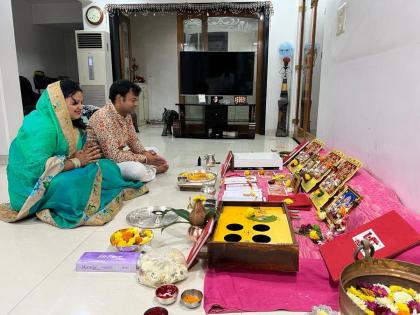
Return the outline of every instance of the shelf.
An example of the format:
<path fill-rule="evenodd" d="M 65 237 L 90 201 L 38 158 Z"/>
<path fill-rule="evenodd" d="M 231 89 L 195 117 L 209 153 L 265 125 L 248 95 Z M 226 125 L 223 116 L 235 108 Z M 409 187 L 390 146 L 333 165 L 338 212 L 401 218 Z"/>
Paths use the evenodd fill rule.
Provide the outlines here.
<path fill-rule="evenodd" d="M 180 117 L 175 129 L 174 133 L 176 137 L 211 138 L 216 139 L 231 139 L 240 138 L 244 139 L 255 138 L 255 104 L 178 104 Z M 188 107 L 200 107 L 203 112 L 202 115 L 195 113 L 192 118 L 188 113 Z M 248 112 L 246 116 L 233 113 L 229 114 L 230 110 L 237 108 L 246 109 Z M 229 132 L 236 132 L 236 136 L 221 136 L 224 131 Z M 219 136 L 215 138 L 215 134 L 219 134 Z M 211 133 L 209 137 L 209 132 Z"/>

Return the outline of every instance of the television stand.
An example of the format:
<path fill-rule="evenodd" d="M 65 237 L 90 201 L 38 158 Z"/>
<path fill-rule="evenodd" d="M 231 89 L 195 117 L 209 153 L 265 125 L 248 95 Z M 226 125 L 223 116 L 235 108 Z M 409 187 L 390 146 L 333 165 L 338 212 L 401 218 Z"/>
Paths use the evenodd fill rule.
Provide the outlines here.
<path fill-rule="evenodd" d="M 232 104 L 176 104 L 179 109 L 179 120 L 174 120 L 173 131 L 175 137 L 188 138 L 232 139 L 255 139 L 255 104 L 240 104 L 236 105 Z M 235 111 L 246 112 L 246 117 L 240 117 L 228 114 Z"/>

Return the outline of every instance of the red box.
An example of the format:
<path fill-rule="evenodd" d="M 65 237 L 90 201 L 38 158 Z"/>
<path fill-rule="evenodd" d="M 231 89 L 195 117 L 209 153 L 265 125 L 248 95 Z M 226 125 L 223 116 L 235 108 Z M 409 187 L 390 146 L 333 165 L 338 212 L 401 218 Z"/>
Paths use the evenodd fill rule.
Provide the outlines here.
<path fill-rule="evenodd" d="M 378 218 L 371 221 L 348 233 L 344 234 L 325 244 L 320 247 L 320 251 L 329 271 L 331 276 L 334 281 L 339 281 L 342 270 L 354 261 L 353 256 L 360 240 L 364 238 L 369 240 L 375 248 L 374 258 L 391 258 L 414 246 L 420 242 L 420 234 L 406 221 L 395 211 L 391 211 Z"/>

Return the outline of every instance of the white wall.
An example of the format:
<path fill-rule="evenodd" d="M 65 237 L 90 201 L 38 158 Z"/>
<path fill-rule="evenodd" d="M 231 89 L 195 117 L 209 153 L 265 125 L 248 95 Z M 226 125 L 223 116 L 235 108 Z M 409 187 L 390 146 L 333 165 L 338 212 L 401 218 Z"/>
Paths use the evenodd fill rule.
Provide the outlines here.
<path fill-rule="evenodd" d="M 281 43 L 286 42 L 292 43 L 296 56 L 296 48 L 298 25 L 298 11 L 299 1 L 295 0 L 273 0 L 274 10 L 274 14 L 270 22 L 269 45 L 268 73 L 267 80 L 267 92 L 266 115 L 266 130 L 267 134 L 273 134 L 277 128 L 278 112 L 278 102 L 281 90 L 282 76 L 281 78 L 280 70 L 283 64 L 278 51 Z M 292 126 L 291 121 L 294 117 L 295 111 L 294 101 L 295 97 L 294 93 L 292 92 L 295 88 L 296 81 L 294 69 L 292 75 L 289 79 L 290 87 L 289 94 L 290 112 L 289 121 L 290 131 L 292 131 Z M 293 69 L 296 62 L 296 57 L 289 66 Z"/>
<path fill-rule="evenodd" d="M 62 2 L 64 3 L 46 3 L 32 4 L 32 15 L 34 24 L 45 24 L 68 23 L 82 23 L 83 21 L 81 6 L 80 2 L 68 3 Z"/>
<path fill-rule="evenodd" d="M 132 53 L 139 67 L 137 74 L 145 77 L 149 90 L 149 119 L 154 120 L 161 119 L 164 107 L 176 110 L 175 105 L 178 101 L 178 68 L 177 45 L 177 19 L 176 15 L 153 16 L 143 16 L 139 15 L 131 18 L 131 29 Z"/>
<path fill-rule="evenodd" d="M 328 146 L 341 149 L 346 153 L 361 160 L 366 168 L 394 189 L 405 204 L 410 207 L 419 210 L 420 198 L 419 178 L 420 174 L 420 105 L 419 75 L 420 71 L 420 21 L 419 17 L 420 1 L 388 0 L 348 1 L 346 32 L 339 37 L 335 35 L 337 9 L 342 1 L 328 0 L 325 24 L 324 53 L 322 68 L 318 131 L 319 137 L 325 140 Z"/>
<path fill-rule="evenodd" d="M 11 7 L 11 0 L 4 0 L 0 2 L 0 28 L 2 31 L 2 40 L 3 44 L 0 50 L 0 156 L 8 154 L 8 149 L 12 139 L 14 138 L 21 124 L 23 116 L 18 75 L 17 60 L 15 46 L 15 40 L 13 28 L 13 19 Z"/>
<path fill-rule="evenodd" d="M 68 40 L 70 34 L 74 35 L 73 31 L 58 30 L 42 25 L 33 24 L 32 5 L 24 0 L 13 0 L 12 4 L 14 27 L 16 42 L 16 48 L 18 59 L 19 74 L 25 76 L 33 84 L 32 78 L 34 70 L 42 70 L 46 72 L 47 76 L 53 77 L 61 75 L 67 75 L 76 81 L 78 78 L 74 71 L 68 71 L 69 65 L 72 64 L 71 68 L 77 70 L 77 62 L 74 61 L 75 49 L 75 44 L 73 40 L 73 47 L 70 47 Z M 65 58 L 69 55 L 69 59 Z"/>

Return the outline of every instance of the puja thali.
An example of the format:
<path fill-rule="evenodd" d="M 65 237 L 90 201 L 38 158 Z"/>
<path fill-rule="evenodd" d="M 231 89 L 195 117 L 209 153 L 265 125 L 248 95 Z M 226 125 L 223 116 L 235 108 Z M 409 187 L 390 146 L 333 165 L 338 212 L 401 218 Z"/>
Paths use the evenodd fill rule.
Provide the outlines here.
<path fill-rule="evenodd" d="M 216 183 L 217 175 L 216 173 L 211 172 L 204 170 L 197 170 L 195 171 L 186 171 L 179 174 L 177 178 L 177 183 L 180 190 L 200 191 L 203 185 L 206 184 L 214 185 Z"/>
<path fill-rule="evenodd" d="M 147 229 L 163 228 L 173 223 L 178 219 L 178 215 L 172 212 L 168 212 L 164 217 L 163 215 L 164 211 L 170 209 L 169 207 L 161 206 L 149 206 L 134 210 L 129 213 L 126 218 L 127 222 L 132 226 Z"/>
<path fill-rule="evenodd" d="M 180 173 L 177 178 L 181 178 L 185 177 L 187 181 L 197 183 L 201 183 L 211 181 L 215 179 L 217 175 L 214 173 L 203 170 L 198 170 L 200 171 L 184 172 Z"/>

